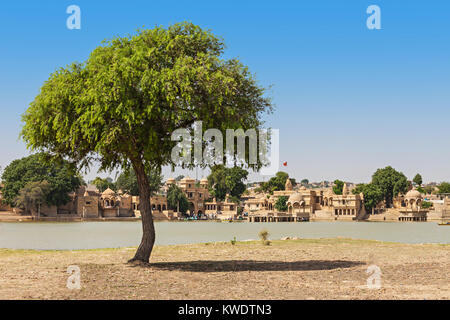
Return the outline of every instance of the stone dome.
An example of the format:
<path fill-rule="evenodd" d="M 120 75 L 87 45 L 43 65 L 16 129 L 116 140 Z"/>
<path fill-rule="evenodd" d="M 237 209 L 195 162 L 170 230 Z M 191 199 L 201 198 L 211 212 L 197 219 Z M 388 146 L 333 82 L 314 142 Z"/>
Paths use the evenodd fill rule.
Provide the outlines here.
<path fill-rule="evenodd" d="M 167 179 L 166 184 L 174 184 L 176 182 L 174 178 L 170 177 L 172 178 Z"/>
<path fill-rule="evenodd" d="M 405 198 L 408 199 L 421 199 L 422 197 L 421 193 L 418 191 L 414 189 L 410 190 L 407 194 L 406 192 Z"/>
<path fill-rule="evenodd" d="M 196 180 L 188 176 L 187 176 L 182 179 L 180 181 L 181 184 L 193 184 L 197 181 Z"/>
<path fill-rule="evenodd" d="M 297 203 L 301 203 L 299 202 L 303 201 L 303 198 L 301 194 L 297 192 L 296 192 L 292 194 L 291 194 L 287 202 L 288 203 L 292 204 Z"/>
<path fill-rule="evenodd" d="M 112 189 L 108 188 L 102 193 L 102 196 L 111 196 L 115 195 L 115 193 Z"/>
<path fill-rule="evenodd" d="M 202 183 L 207 184 L 208 183 L 208 179 L 207 178 L 203 178 L 200 180 L 200 183 L 204 184 Z"/>

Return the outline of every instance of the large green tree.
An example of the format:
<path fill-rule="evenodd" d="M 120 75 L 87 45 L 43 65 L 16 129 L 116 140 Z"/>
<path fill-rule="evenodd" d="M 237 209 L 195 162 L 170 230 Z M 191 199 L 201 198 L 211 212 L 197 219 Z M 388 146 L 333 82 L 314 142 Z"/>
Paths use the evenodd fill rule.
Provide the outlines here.
<path fill-rule="evenodd" d="M 159 27 L 139 31 L 134 35 L 116 38 L 105 42 L 93 51 L 86 62 L 72 64 L 53 73 L 43 86 L 22 118 L 25 124 L 21 134 L 30 149 L 47 151 L 58 157 L 65 157 L 75 161 L 82 167 L 88 167 L 94 161 L 98 161 L 102 170 L 133 167 L 138 181 L 143 231 L 141 242 L 132 261 L 148 262 L 155 240 L 155 231 L 151 211 L 148 173 L 165 165 L 178 165 L 171 157 L 172 150 L 176 143 L 170 137 L 176 129 L 186 128 L 192 133 L 195 122 L 203 121 L 202 132 L 214 127 L 225 134 L 226 129 L 260 129 L 262 125 L 262 113 L 272 110 L 271 100 L 265 96 L 266 90 L 258 84 L 246 66 L 235 59 L 226 60 L 222 57 L 224 50 L 224 43 L 210 32 L 190 23 L 178 23 L 167 28 Z M 192 161 L 190 167 L 198 164 Z"/>
<path fill-rule="evenodd" d="M 261 183 L 261 185 L 260 190 L 266 192 L 273 194 L 274 191 L 280 191 L 285 190 L 285 186 L 286 182 L 289 177 L 288 173 L 282 171 L 278 171 L 275 176 L 269 179 L 269 181 Z M 293 185 L 295 184 L 295 180 L 291 178 L 291 181 Z"/>
<path fill-rule="evenodd" d="M 387 207 L 389 207 L 392 205 L 394 197 L 400 194 L 407 192 L 410 185 L 406 177 L 403 173 L 397 171 L 389 165 L 388 167 L 379 169 L 373 174 L 372 179 L 372 184 L 380 188 L 383 194 L 384 199 Z"/>
<path fill-rule="evenodd" d="M 41 182 L 46 181 L 49 185 L 46 195 L 45 204 L 52 205 L 62 205 L 67 203 L 70 199 L 68 194 L 76 189 L 81 185 L 82 181 L 72 164 L 66 161 L 50 161 L 47 154 L 42 153 L 38 153 L 23 158 L 12 161 L 4 170 L 2 176 L 2 182 L 4 185 L 2 189 L 3 200 L 11 206 L 15 206 L 15 199 L 19 196 L 20 190 L 24 188 L 29 182 Z"/>
<path fill-rule="evenodd" d="M 46 204 L 48 195 L 49 195 L 51 187 L 47 181 L 38 181 L 36 182 L 28 182 L 21 190 L 20 188 L 19 194 L 16 198 L 14 202 L 16 207 L 19 207 L 27 213 L 32 214 L 33 212 L 37 212 L 39 217 L 40 210 L 40 206 Z"/>
<path fill-rule="evenodd" d="M 384 196 L 383 192 L 380 187 L 371 183 L 369 184 L 360 184 L 355 187 L 352 191 L 353 194 L 358 194 L 362 193 L 364 197 L 364 205 L 367 212 L 370 213 L 380 202 L 384 200 Z"/>
<path fill-rule="evenodd" d="M 239 167 L 228 168 L 223 165 L 216 165 L 211 168 L 211 172 L 207 179 L 210 190 L 211 195 L 219 201 L 225 200 L 227 194 L 229 194 L 234 202 L 238 202 L 241 196 L 246 189 L 246 186 L 244 182 L 247 178 L 249 172 Z"/>

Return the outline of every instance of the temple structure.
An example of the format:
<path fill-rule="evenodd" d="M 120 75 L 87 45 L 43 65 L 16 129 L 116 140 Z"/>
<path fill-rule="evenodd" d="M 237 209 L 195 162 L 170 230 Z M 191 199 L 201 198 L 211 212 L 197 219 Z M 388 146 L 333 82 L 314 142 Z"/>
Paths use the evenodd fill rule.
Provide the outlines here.
<path fill-rule="evenodd" d="M 344 184 L 342 195 L 337 195 L 330 189 L 308 189 L 304 186 L 295 189 L 292 184 L 291 180 L 288 178 L 285 184 L 285 190 L 279 191 L 274 191 L 273 195 L 265 194 L 257 194 L 245 202 L 244 208 L 244 212 L 248 213 L 249 217 L 255 216 L 255 218 L 249 218 L 250 221 L 265 221 L 264 216 L 273 217 L 275 221 L 304 221 L 312 219 L 318 220 L 322 219 L 333 220 L 343 219 L 344 220 L 353 220 L 365 215 L 365 209 L 363 205 L 363 195 L 350 193 L 347 184 Z M 286 203 L 288 208 L 286 213 L 280 213 L 275 208 L 275 204 L 281 196 L 288 198 Z M 276 219 L 277 215 L 279 215 L 280 219 Z"/>
<path fill-rule="evenodd" d="M 188 211 L 189 215 L 196 215 L 200 216 L 205 214 L 205 202 L 209 199 L 208 182 L 206 178 L 201 179 L 197 184 L 196 180 L 188 176 L 180 180 L 178 184 L 175 179 L 169 178 L 166 182 L 166 186 L 169 187 L 173 184 L 177 184 L 186 196 L 188 200 L 189 204 L 189 209 Z"/>
<path fill-rule="evenodd" d="M 198 181 L 187 176 L 178 182 L 172 178 L 168 179 L 160 192 L 151 197 L 151 208 L 154 219 L 161 220 L 185 218 L 182 214 L 169 209 L 167 201 L 167 190 L 174 184 L 178 185 L 188 199 L 189 207 L 187 214 L 197 218 L 226 220 L 240 218 L 247 218 L 251 222 L 311 221 L 322 220 L 345 220 L 394 221 L 427 221 L 432 220 L 441 222 L 450 221 L 450 195 L 424 195 L 411 187 L 407 193 L 397 196 L 394 200 L 392 208 L 386 208 L 384 202 L 380 202 L 371 212 L 366 212 L 363 194 L 354 194 L 348 184 L 344 182 L 342 194 L 336 194 L 332 188 L 319 188 L 309 189 L 304 186 L 293 187 L 292 182 L 288 177 L 285 183 L 285 190 L 274 191 L 273 194 L 251 191 L 245 195 L 240 203 L 233 202 L 228 194 L 223 202 L 211 197 L 208 188 L 208 180 L 204 178 Z M 33 216 L 43 220 L 62 219 L 135 219 L 140 217 L 139 205 L 140 201 L 139 196 L 132 196 L 119 190 L 117 192 L 109 188 L 100 193 L 94 186 L 82 186 L 75 192 L 69 194 L 70 201 L 66 204 L 61 206 L 40 206 L 38 212 L 31 212 Z M 20 214 L 20 209 L 2 205 L 0 192 L 0 211 L 6 211 Z M 286 211 L 280 211 L 276 209 L 276 204 L 280 197 L 284 197 L 286 201 Z"/>

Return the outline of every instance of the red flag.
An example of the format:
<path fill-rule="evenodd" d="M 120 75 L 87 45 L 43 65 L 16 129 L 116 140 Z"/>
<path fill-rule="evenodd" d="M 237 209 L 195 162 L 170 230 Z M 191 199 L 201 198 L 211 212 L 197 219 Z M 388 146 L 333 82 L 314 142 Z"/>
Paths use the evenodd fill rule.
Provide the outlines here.
<path fill-rule="evenodd" d="M 287 162 L 284 162 L 283 165 L 284 166 L 286 167 L 287 166 Z"/>

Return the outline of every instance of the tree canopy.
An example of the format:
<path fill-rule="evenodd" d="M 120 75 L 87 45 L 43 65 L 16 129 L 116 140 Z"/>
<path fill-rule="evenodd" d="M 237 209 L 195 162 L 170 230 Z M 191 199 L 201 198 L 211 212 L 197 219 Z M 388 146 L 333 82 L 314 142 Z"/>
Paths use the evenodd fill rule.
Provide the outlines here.
<path fill-rule="evenodd" d="M 39 210 L 39 206 L 46 204 L 47 198 L 50 192 L 51 186 L 47 181 L 38 181 L 34 182 L 28 182 L 21 190 L 20 188 L 19 194 L 16 198 L 14 202 L 15 206 L 20 208 L 28 213 L 32 213 Z"/>
<path fill-rule="evenodd" d="M 395 170 L 395 169 L 390 166 L 382 169 L 378 169 L 372 176 L 372 184 L 379 187 L 381 190 L 387 207 L 390 207 L 392 205 L 394 197 L 400 194 L 406 193 L 410 184 L 404 174 Z"/>
<path fill-rule="evenodd" d="M 337 180 L 334 181 L 333 190 L 333 192 L 337 195 L 342 195 L 343 193 L 343 189 L 345 182 L 337 179 Z"/>
<path fill-rule="evenodd" d="M 15 202 L 21 191 L 28 183 L 35 182 L 41 182 L 46 181 L 47 185 L 45 195 L 45 204 L 50 205 L 64 205 L 70 200 L 69 193 L 77 189 L 81 185 L 82 181 L 72 164 L 67 161 L 49 161 L 46 154 L 42 153 L 38 153 L 23 158 L 12 161 L 4 170 L 2 176 L 2 181 L 4 185 L 2 189 L 3 200 L 11 206 L 15 206 Z"/>
<path fill-rule="evenodd" d="M 362 193 L 364 197 L 364 205 L 367 212 L 370 213 L 380 202 L 384 200 L 384 195 L 380 187 L 371 183 L 369 184 L 360 184 L 355 187 L 352 191 L 353 194 L 358 194 Z"/>
<path fill-rule="evenodd" d="M 45 150 L 57 157 L 66 157 L 86 168 L 94 161 L 99 161 L 101 170 L 133 167 L 138 180 L 143 230 L 142 242 L 132 260 L 148 262 L 155 240 L 155 232 L 150 204 L 150 190 L 147 174 L 153 170 L 160 170 L 162 165 L 177 165 L 170 155 L 176 143 L 170 137 L 176 129 L 193 129 L 193 124 L 199 120 L 203 121 L 202 132 L 214 127 L 224 133 L 229 129 L 260 129 L 262 125 L 262 113 L 272 111 L 271 101 L 266 95 L 266 89 L 259 85 L 246 66 L 236 59 L 223 59 L 224 43 L 212 33 L 191 23 L 178 23 L 167 28 L 159 27 L 138 31 L 135 35 L 115 38 L 105 42 L 94 50 L 85 63 L 74 63 L 53 73 L 45 83 L 23 116 L 24 126 L 21 134 L 28 147 L 34 150 Z"/>
<path fill-rule="evenodd" d="M 419 186 L 421 186 L 423 182 L 422 176 L 420 174 L 416 174 L 413 180 L 413 182 Z"/>
<path fill-rule="evenodd" d="M 228 168 L 223 165 L 217 165 L 211 168 L 211 172 L 207 179 L 208 179 L 208 185 L 210 190 L 210 194 L 214 197 L 219 201 L 225 200 L 226 195 L 229 194 L 233 202 L 238 202 L 241 196 L 246 189 L 246 184 L 243 182 L 247 179 L 248 171 L 239 167 Z"/>
<path fill-rule="evenodd" d="M 277 172 L 275 176 L 269 179 L 269 181 L 261 183 L 260 190 L 266 192 L 273 193 L 273 191 L 280 191 L 285 190 L 285 186 L 286 182 L 289 177 L 288 173 L 280 171 L 278 172 Z M 292 181 L 293 179 L 290 181 L 294 184 L 295 181 Z"/>
<path fill-rule="evenodd" d="M 439 186 L 438 184 L 439 193 L 450 193 L 450 183 L 446 182 L 442 182 Z"/>
<path fill-rule="evenodd" d="M 288 209 L 287 203 L 288 199 L 288 197 L 286 196 L 279 196 L 274 206 L 275 208 L 276 209 L 281 212 L 286 212 Z"/>

